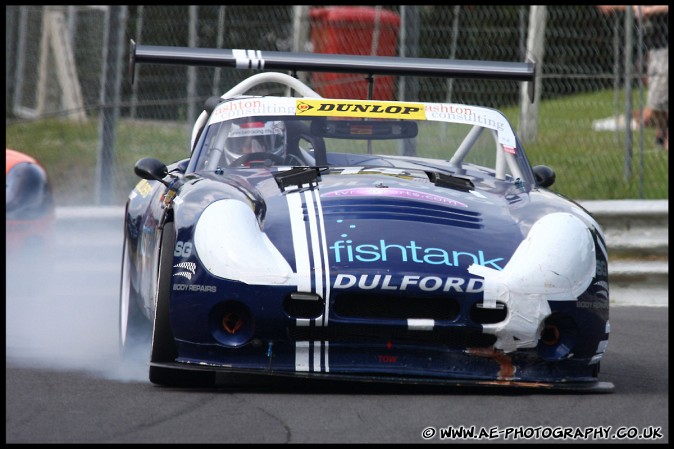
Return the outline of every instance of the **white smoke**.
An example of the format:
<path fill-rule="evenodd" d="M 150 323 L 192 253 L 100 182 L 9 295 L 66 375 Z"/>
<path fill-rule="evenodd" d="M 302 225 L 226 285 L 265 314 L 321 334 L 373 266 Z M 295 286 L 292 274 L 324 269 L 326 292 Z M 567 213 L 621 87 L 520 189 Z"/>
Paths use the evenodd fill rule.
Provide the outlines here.
<path fill-rule="evenodd" d="M 87 372 L 98 377 L 125 382 L 148 382 L 149 343 L 132 349 L 130 355 L 121 359 L 118 344 L 118 310 L 123 232 L 123 208 L 118 218 L 103 224 L 86 218 L 56 222 L 51 255 L 46 245 L 34 254 L 6 252 L 6 364 L 40 369 Z"/>

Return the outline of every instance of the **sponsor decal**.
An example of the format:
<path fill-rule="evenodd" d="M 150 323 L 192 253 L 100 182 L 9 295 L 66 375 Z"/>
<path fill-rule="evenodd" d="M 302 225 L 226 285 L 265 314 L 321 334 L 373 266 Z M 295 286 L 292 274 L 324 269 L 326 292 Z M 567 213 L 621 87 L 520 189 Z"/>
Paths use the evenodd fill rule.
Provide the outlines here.
<path fill-rule="evenodd" d="M 236 100 L 223 103 L 219 105 L 217 109 L 214 113 L 218 114 L 220 113 L 232 111 L 238 111 L 255 108 L 261 108 L 262 104 L 261 100 L 257 99 L 244 99 L 242 100 Z"/>
<path fill-rule="evenodd" d="M 589 301 L 579 300 L 576 304 L 576 308 L 593 309 L 606 310 L 610 307 L 607 301 Z"/>
<path fill-rule="evenodd" d="M 216 293 L 218 288 L 214 285 L 184 284 L 173 284 L 173 291 L 185 291 L 207 293 Z"/>
<path fill-rule="evenodd" d="M 193 246 L 192 242 L 177 241 L 175 245 L 174 252 L 174 257 L 181 257 L 188 258 L 191 254 Z M 184 268 L 183 264 L 185 264 L 192 267 L 192 274 L 196 266 L 193 262 L 188 262 L 186 263 L 182 263 L 174 266 L 174 268 L 178 267 L 182 267 Z"/>
<path fill-rule="evenodd" d="M 494 204 L 487 197 L 478 191 L 472 190 L 465 192 L 455 191 L 450 189 L 437 187 L 429 181 L 428 177 L 414 177 L 418 175 L 412 171 L 412 173 L 397 169 L 377 169 L 357 167 L 353 168 L 339 168 L 335 169 L 334 174 L 347 175 L 371 175 L 372 173 L 390 176 L 390 180 L 386 180 L 386 186 L 382 183 L 381 187 L 392 187 L 397 186 L 407 189 L 410 184 L 408 180 L 414 183 L 414 189 L 410 189 L 419 192 L 436 192 L 445 199 L 449 196 L 461 199 L 468 199 L 471 204 Z M 332 182 L 330 188 L 336 191 L 340 188 L 348 189 L 361 187 L 363 185 L 361 181 L 357 180 L 352 180 L 347 176 L 343 176 L 344 180 Z M 321 197 L 325 197 L 329 192 L 321 191 Z"/>
<path fill-rule="evenodd" d="M 424 104 L 424 110 L 429 120 L 447 121 L 479 125 L 502 132 L 507 129 L 506 122 L 501 114 L 496 111 L 482 108 L 457 104 Z"/>
<path fill-rule="evenodd" d="M 458 104 L 432 104 L 426 103 L 424 106 L 425 113 L 428 120 L 462 123 L 482 126 L 498 131 L 498 141 L 504 146 L 504 150 L 508 152 L 513 152 L 516 147 L 516 140 L 511 128 L 506 118 L 496 110 L 471 106 L 467 106 Z"/>
<path fill-rule="evenodd" d="M 137 183 L 134 189 L 134 190 L 140 194 L 143 198 L 150 194 L 152 190 L 152 187 L 147 180 L 143 179 Z"/>
<path fill-rule="evenodd" d="M 192 262 L 183 262 L 173 266 L 174 269 L 177 268 L 181 269 L 183 271 L 179 271 L 173 274 L 173 276 L 181 276 L 191 280 L 193 275 L 195 274 L 196 268 L 196 263 Z"/>
<path fill-rule="evenodd" d="M 173 291 L 184 291 L 206 293 L 217 293 L 217 286 L 213 285 L 191 284 L 173 284 Z M 195 274 L 196 270 L 196 263 L 192 262 L 180 262 L 172 267 L 179 270 L 173 274 L 173 276 L 184 277 L 190 281 Z"/>
<path fill-rule="evenodd" d="M 358 288 L 362 290 L 376 290 L 403 291 L 410 289 L 417 289 L 426 292 L 432 292 L 436 291 L 447 292 L 454 291 L 460 293 L 479 293 L 483 291 L 484 287 L 484 280 L 480 278 L 472 278 L 429 276 L 410 275 L 396 276 L 392 275 L 368 274 L 357 275 L 342 273 L 336 276 L 332 287 L 335 289 L 341 289 Z"/>
<path fill-rule="evenodd" d="M 244 99 L 231 101 L 222 103 L 214 110 L 209 119 L 210 124 L 218 123 L 230 119 L 259 115 L 295 115 L 296 110 L 294 98 L 274 98 L 272 99 Z"/>
<path fill-rule="evenodd" d="M 503 271 L 504 257 L 488 258 L 482 249 L 475 252 L 452 250 L 436 247 L 424 247 L 413 240 L 403 243 L 392 243 L 383 238 L 367 243 L 356 243 L 343 232 L 340 238 L 327 247 L 330 258 L 336 263 L 400 263 L 454 266 L 469 266 L 475 264 Z M 357 288 L 363 290 L 400 290 L 416 289 L 427 292 L 440 291 L 445 292 L 478 293 L 484 290 L 484 278 L 447 277 L 428 275 L 355 274 L 341 273 L 334 278 L 332 289 L 342 289 Z M 351 224 L 348 229 L 354 230 L 357 225 Z M 337 223 L 344 223 L 341 219 Z"/>
<path fill-rule="evenodd" d="M 476 107 L 457 104 L 425 104 L 424 109 L 427 114 L 439 115 L 444 118 L 451 117 L 457 117 L 461 118 L 470 117 L 476 117 Z"/>
<path fill-rule="evenodd" d="M 361 188 L 343 189 L 322 194 L 322 197 L 360 196 L 381 196 L 405 198 L 419 200 L 431 201 L 453 206 L 464 207 L 468 207 L 467 205 L 458 201 L 426 192 L 422 192 L 410 189 L 394 188 L 360 187 Z"/>
<path fill-rule="evenodd" d="M 406 119 L 425 120 L 425 115 L 424 106 L 419 103 L 385 102 L 374 101 L 342 100 L 319 100 L 303 99 L 297 100 L 296 115 L 344 117 L 385 118 Z"/>
<path fill-rule="evenodd" d="M 167 192 L 162 195 L 161 199 L 164 205 L 164 206 L 168 207 L 174 198 L 176 194 L 176 191 L 170 188 Z"/>
<path fill-rule="evenodd" d="M 357 262 L 367 263 L 386 262 L 400 262 L 422 264 L 453 266 L 469 266 L 473 264 L 492 268 L 501 271 L 504 258 L 487 258 L 483 250 L 474 252 L 451 250 L 435 247 L 424 247 L 411 240 L 403 244 L 391 243 L 383 239 L 368 243 L 358 244 L 347 238 L 349 234 L 341 233 L 342 240 L 336 240 L 328 247 L 332 258 L 336 263 Z M 356 225 L 349 225 L 349 229 L 354 229 Z M 339 224 L 344 220 L 337 220 Z"/>

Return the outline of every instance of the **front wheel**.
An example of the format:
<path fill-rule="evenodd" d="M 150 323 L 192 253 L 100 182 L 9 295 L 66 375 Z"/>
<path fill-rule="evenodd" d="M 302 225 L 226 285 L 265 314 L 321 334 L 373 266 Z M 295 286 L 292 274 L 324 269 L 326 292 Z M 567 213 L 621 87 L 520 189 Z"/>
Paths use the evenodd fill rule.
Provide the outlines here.
<path fill-rule="evenodd" d="M 146 351 L 149 347 L 151 338 L 151 323 L 144 315 L 140 307 L 138 295 L 132 283 L 131 276 L 132 266 L 126 240 L 123 245 L 122 264 L 122 270 L 120 286 L 118 341 L 120 357 L 124 360 L 137 356 L 147 360 Z"/>
<path fill-rule="evenodd" d="M 174 362 L 177 356 L 177 351 L 170 324 L 170 302 L 173 256 L 175 240 L 174 222 L 166 222 L 163 228 L 159 257 L 159 264 L 157 278 L 156 302 L 151 354 L 151 363 L 149 374 L 150 381 L 156 384 L 168 386 L 181 386 L 184 380 L 170 369 L 154 366 L 152 363 L 167 363 Z"/>
<path fill-rule="evenodd" d="M 157 282 L 157 297 L 152 341 L 151 362 L 149 373 L 150 381 L 155 384 L 171 387 L 208 387 L 214 385 L 214 373 L 197 371 L 194 372 L 171 368 L 166 366 L 159 366 L 155 364 L 168 364 L 175 361 L 178 355 L 176 346 L 170 323 L 170 302 L 174 247 L 176 238 L 175 233 L 175 227 L 173 222 L 167 222 L 164 226 L 159 257 L 160 259 Z"/>
<path fill-rule="evenodd" d="M 170 324 L 170 300 L 173 257 L 175 239 L 174 222 L 166 222 L 163 229 L 159 257 L 159 264 L 157 278 L 156 303 L 152 342 L 151 362 L 173 362 L 177 356 L 177 352 Z"/>

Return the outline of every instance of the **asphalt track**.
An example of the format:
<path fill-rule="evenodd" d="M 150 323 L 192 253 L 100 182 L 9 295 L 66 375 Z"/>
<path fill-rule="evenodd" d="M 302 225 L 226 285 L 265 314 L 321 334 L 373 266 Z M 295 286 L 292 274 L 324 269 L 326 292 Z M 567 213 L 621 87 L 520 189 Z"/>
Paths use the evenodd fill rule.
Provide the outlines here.
<path fill-rule="evenodd" d="M 669 435 L 668 332 L 668 307 L 621 306 L 611 308 L 611 337 L 602 365 L 601 379 L 616 384 L 613 394 L 562 394 L 525 391 L 475 390 L 359 386 L 355 387 L 325 386 L 320 388 L 179 390 L 157 387 L 148 382 L 144 348 L 139 348 L 138 360 L 122 363 L 117 356 L 116 323 L 121 251 L 121 228 L 116 221 L 97 228 L 69 226 L 59 230 L 55 271 L 42 278 L 32 273 L 28 280 L 7 275 L 6 320 L 6 443 L 380 443 L 469 442 L 568 442 L 573 435 L 588 443 L 667 443 Z M 459 432 L 472 430 L 483 438 L 463 440 L 442 433 L 449 431 Z"/>
<path fill-rule="evenodd" d="M 589 443 L 667 443 L 669 438 L 667 317 L 662 308 L 628 306 L 613 309 L 611 338 L 602 366 L 602 379 L 615 383 L 615 393 L 590 395 L 415 388 L 343 388 L 264 390 L 180 390 L 157 387 L 148 382 L 144 365 L 124 366 L 116 361 L 109 350 L 97 351 L 92 347 L 71 354 L 72 344 L 64 335 L 55 335 L 46 354 L 34 348 L 22 347 L 9 337 L 6 370 L 6 443 L 412 443 L 457 441 L 441 438 L 438 432 L 428 441 L 421 436 L 424 429 L 470 428 L 483 429 L 507 442 L 530 442 L 526 435 L 539 436 L 538 441 L 564 442 L 555 438 L 544 440 L 545 432 L 583 432 Z M 620 440 L 616 436 L 623 431 L 649 437 Z"/>

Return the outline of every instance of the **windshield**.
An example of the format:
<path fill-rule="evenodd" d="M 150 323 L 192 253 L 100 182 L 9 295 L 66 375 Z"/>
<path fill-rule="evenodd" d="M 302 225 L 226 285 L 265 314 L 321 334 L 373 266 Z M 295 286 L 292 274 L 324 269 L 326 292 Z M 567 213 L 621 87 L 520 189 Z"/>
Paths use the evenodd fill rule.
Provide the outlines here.
<path fill-rule="evenodd" d="M 500 180 L 534 182 L 530 166 L 508 121 L 501 113 L 493 109 L 455 104 L 445 104 L 265 97 L 248 97 L 228 100 L 220 104 L 212 114 L 195 148 L 188 171 L 217 170 L 272 166 L 370 167 L 425 168 L 480 177 L 485 175 Z"/>

